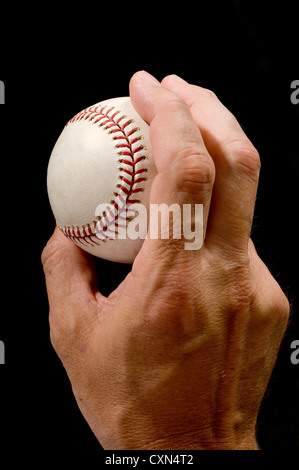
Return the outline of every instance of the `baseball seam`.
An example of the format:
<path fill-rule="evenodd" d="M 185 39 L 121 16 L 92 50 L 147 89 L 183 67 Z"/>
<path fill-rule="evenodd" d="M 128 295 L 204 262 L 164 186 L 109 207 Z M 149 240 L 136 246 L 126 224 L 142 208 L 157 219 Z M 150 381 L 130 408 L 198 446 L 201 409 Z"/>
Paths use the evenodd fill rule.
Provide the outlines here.
<path fill-rule="evenodd" d="M 126 227 L 128 223 L 134 216 L 129 213 L 130 204 L 139 203 L 138 194 L 144 190 L 143 182 L 147 179 L 145 175 L 147 168 L 136 168 L 137 164 L 147 159 L 143 151 L 146 148 L 141 144 L 142 136 L 139 128 L 130 125 L 134 123 L 134 119 L 129 119 L 113 106 L 103 105 L 92 106 L 76 114 L 66 125 L 67 126 L 75 122 L 84 120 L 100 127 L 110 135 L 115 142 L 115 147 L 117 151 L 119 165 L 119 183 L 117 183 L 114 193 L 114 197 L 101 216 L 96 216 L 90 223 L 86 223 L 82 225 L 57 225 L 65 236 L 76 243 L 84 245 L 98 245 L 110 238 L 112 233 L 116 234 L 120 227 Z"/>

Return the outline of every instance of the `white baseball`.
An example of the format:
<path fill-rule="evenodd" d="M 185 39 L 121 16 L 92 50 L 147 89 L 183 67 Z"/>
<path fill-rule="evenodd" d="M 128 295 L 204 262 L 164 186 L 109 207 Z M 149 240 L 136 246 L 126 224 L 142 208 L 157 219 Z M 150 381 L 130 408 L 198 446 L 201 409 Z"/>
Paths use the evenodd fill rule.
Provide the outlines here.
<path fill-rule="evenodd" d="M 118 262 L 131 263 L 139 251 L 144 240 L 140 238 L 134 239 L 118 239 L 115 235 L 119 227 L 127 225 L 130 220 L 130 206 L 135 203 L 142 204 L 148 209 L 150 187 L 156 171 L 152 156 L 149 135 L 149 126 L 138 114 L 132 105 L 129 96 L 107 100 L 92 106 L 80 112 L 67 123 L 53 149 L 48 166 L 47 183 L 50 204 L 57 224 L 64 234 L 81 248 L 98 257 Z M 124 213 L 120 208 L 125 203 L 127 209 Z M 101 203 L 102 207 L 100 213 L 98 208 Z"/>

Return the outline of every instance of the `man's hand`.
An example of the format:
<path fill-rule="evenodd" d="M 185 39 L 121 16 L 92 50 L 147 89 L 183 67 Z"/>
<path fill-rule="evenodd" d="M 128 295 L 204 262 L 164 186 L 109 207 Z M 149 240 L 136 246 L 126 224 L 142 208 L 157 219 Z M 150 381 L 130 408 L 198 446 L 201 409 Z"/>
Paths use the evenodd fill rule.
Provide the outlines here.
<path fill-rule="evenodd" d="M 146 239 L 129 275 L 108 298 L 101 295 L 92 257 L 68 240 L 56 229 L 42 255 L 50 305 L 50 322 L 52 343 L 68 373 L 78 405 L 104 449 L 254 449 L 256 418 L 288 320 L 289 304 L 284 294 L 255 251 L 250 235 L 260 168 L 259 156 L 234 117 L 211 91 L 189 84 L 175 76 L 168 76 L 160 83 L 143 71 L 133 75 L 130 85 L 131 100 L 138 113 L 149 123 L 153 153 L 158 173 L 152 186 L 150 203 L 204 204 L 204 244 L 200 250 L 184 250 L 184 240 Z"/>

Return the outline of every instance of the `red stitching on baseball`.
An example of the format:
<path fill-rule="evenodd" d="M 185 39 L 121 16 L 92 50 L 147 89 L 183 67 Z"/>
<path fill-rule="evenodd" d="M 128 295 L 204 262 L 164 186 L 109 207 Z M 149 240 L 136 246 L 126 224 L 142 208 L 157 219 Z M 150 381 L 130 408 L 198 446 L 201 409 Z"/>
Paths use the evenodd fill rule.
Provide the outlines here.
<path fill-rule="evenodd" d="M 146 180 L 145 177 L 138 176 L 147 171 L 147 168 L 136 169 L 136 165 L 147 158 L 143 156 L 135 158 L 135 154 L 141 151 L 144 147 L 141 145 L 135 148 L 132 147 L 141 139 L 141 136 L 131 138 L 140 128 L 134 128 L 128 131 L 127 127 L 134 121 L 131 118 L 121 123 L 126 117 L 119 110 L 115 110 L 113 106 L 106 111 L 107 106 L 92 106 L 76 114 L 66 125 L 79 121 L 85 120 L 104 128 L 110 134 L 122 133 L 112 137 L 115 141 L 123 140 L 115 145 L 116 149 L 121 149 L 118 153 L 120 156 L 119 162 L 123 164 L 131 167 L 131 171 L 122 167 L 118 169 L 125 175 L 120 176 L 121 184 L 116 186 L 120 189 L 114 193 L 121 205 L 113 199 L 111 202 L 116 210 L 116 215 L 111 209 L 100 217 L 96 217 L 91 223 L 80 226 L 59 226 L 66 237 L 80 244 L 96 245 L 110 237 L 105 232 L 114 232 L 112 225 L 115 227 L 124 227 L 131 219 L 122 213 L 125 202 L 132 204 L 140 202 L 138 199 L 131 199 L 131 195 L 144 191 L 142 187 L 137 188 L 133 186 Z M 125 176 L 130 175 L 131 181 Z M 114 110 L 113 115 L 108 115 Z"/>

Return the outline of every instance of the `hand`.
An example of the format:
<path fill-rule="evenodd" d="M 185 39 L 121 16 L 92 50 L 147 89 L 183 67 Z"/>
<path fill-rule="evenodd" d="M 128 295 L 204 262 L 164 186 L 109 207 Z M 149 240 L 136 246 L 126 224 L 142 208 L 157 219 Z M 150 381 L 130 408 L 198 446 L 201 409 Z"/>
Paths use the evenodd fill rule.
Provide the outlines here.
<path fill-rule="evenodd" d="M 184 240 L 146 239 L 127 277 L 108 298 L 101 295 L 92 257 L 68 240 L 56 229 L 42 255 L 49 298 L 51 341 L 69 376 L 78 405 L 104 449 L 256 449 L 255 429 L 258 412 L 288 320 L 289 304 L 284 294 L 257 254 L 250 237 L 260 166 L 259 156 L 234 117 L 211 91 L 192 85 L 175 76 L 168 76 L 160 83 L 143 71 L 133 75 L 130 85 L 131 100 L 138 113 L 149 123 L 152 147 L 158 173 L 152 185 L 151 203 L 204 204 L 204 244 L 200 250 L 184 250 Z"/>

